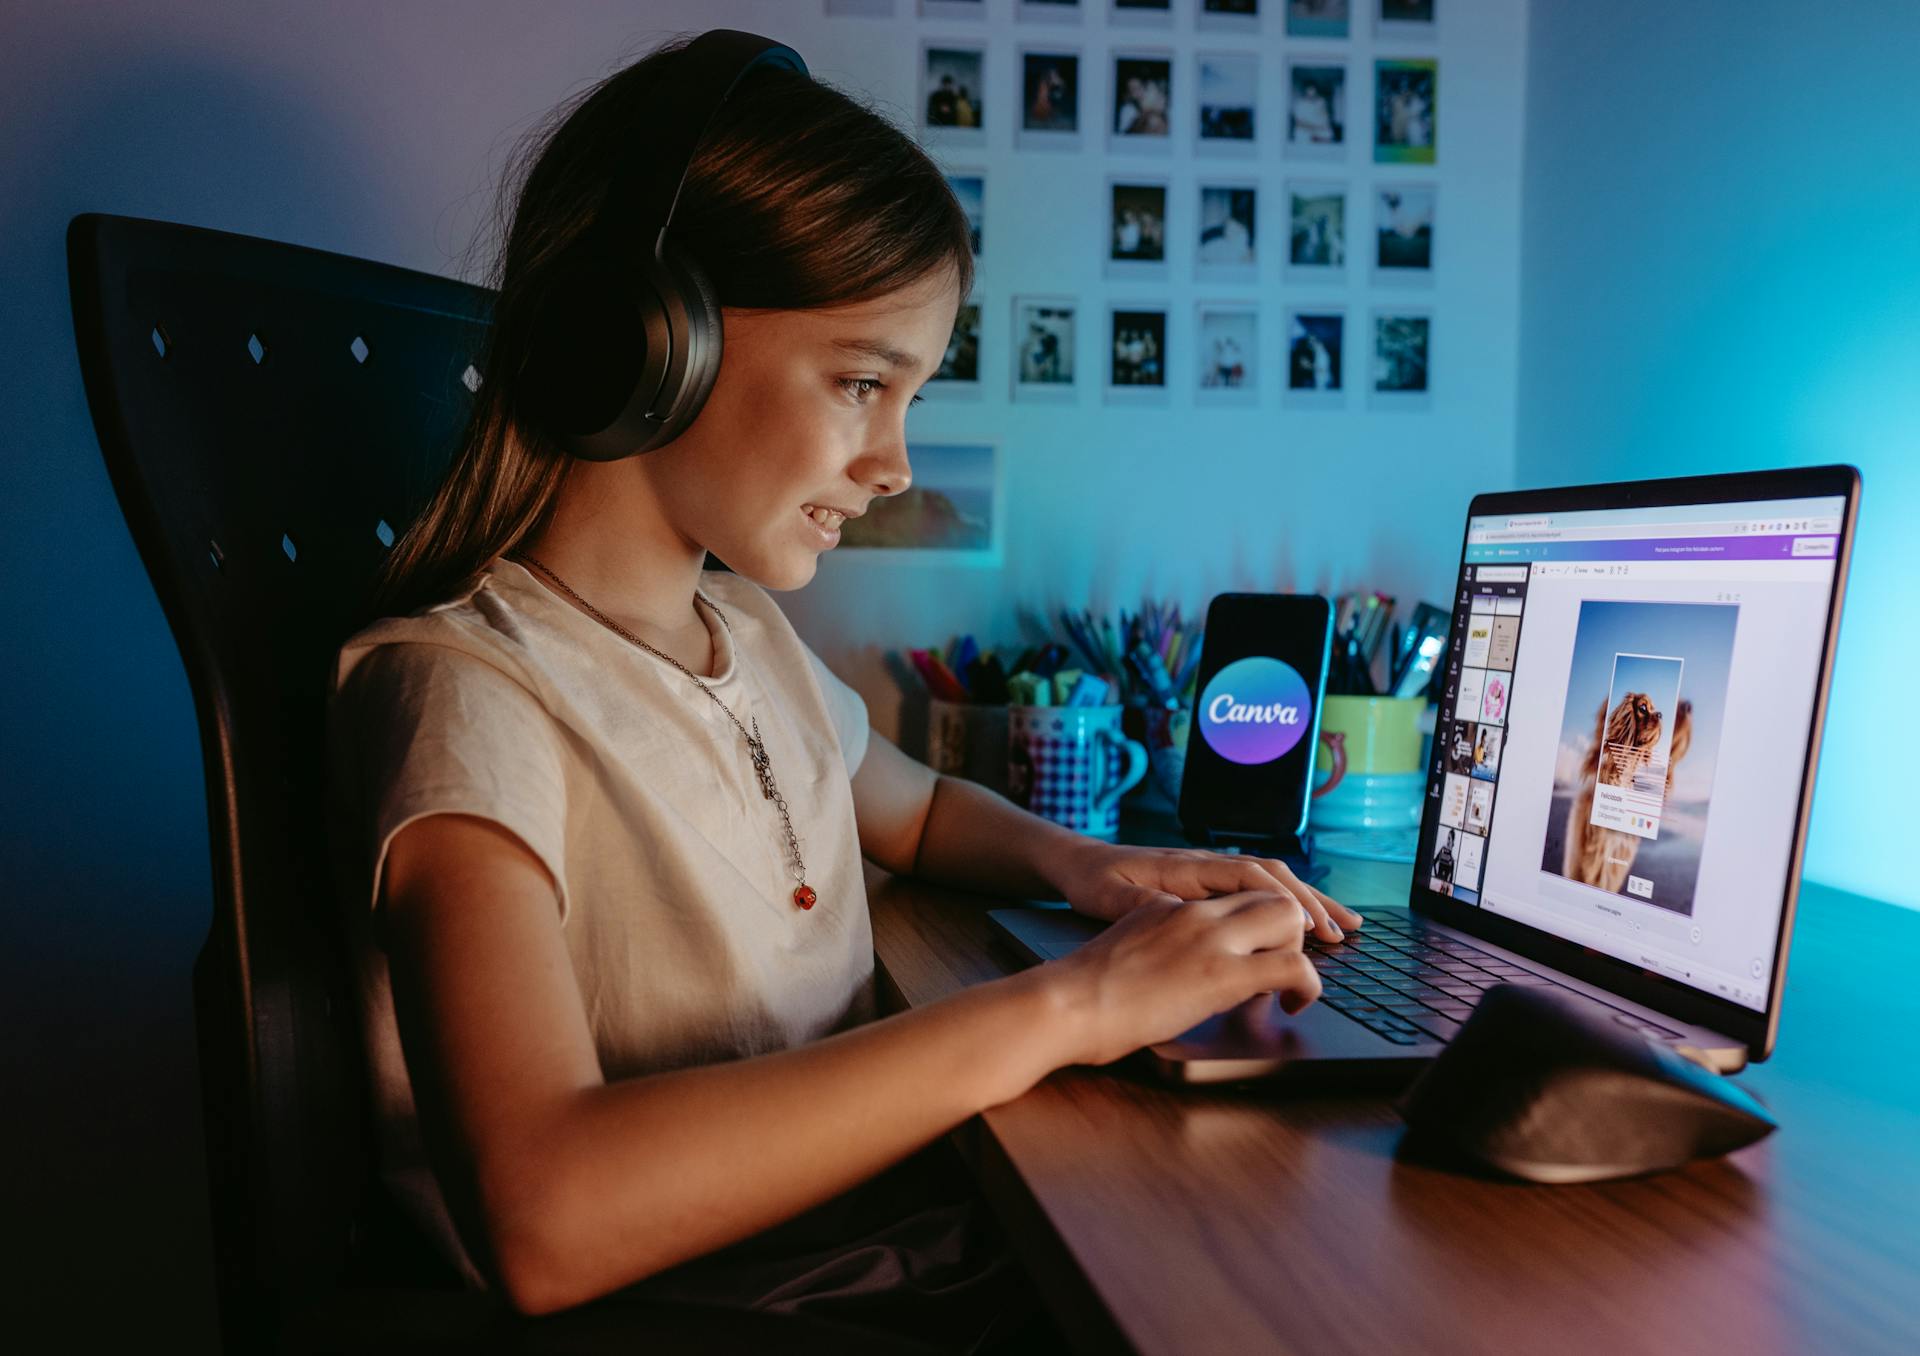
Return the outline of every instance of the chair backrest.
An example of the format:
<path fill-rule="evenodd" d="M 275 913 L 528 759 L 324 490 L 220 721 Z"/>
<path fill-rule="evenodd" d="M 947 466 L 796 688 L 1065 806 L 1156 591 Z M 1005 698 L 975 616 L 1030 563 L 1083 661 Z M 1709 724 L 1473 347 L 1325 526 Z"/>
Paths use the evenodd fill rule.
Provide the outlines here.
<path fill-rule="evenodd" d="M 201 733 L 212 859 L 213 915 L 193 977 L 222 1322 L 232 1339 L 367 1266 L 383 1193 L 370 1189 L 371 1134 L 351 977 L 331 874 L 326 832 L 324 701 L 331 663 L 368 594 L 379 560 L 442 478 L 473 400 L 493 293 L 443 277 L 284 243 L 156 221 L 89 213 L 73 218 L 66 233 L 72 306 L 89 405 L 115 492 L 187 669 Z"/>

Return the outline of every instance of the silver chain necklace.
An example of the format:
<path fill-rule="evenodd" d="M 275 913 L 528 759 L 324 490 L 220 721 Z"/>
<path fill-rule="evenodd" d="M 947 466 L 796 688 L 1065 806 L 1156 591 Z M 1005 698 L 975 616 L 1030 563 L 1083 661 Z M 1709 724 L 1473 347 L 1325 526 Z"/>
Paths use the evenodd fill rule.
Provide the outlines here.
<path fill-rule="evenodd" d="M 796 882 L 792 900 L 803 910 L 812 908 L 818 896 L 806 883 L 801 851 L 791 823 L 788 806 L 774 779 L 770 758 L 758 731 L 757 716 L 753 717 L 751 733 L 699 676 L 675 659 L 643 641 L 601 613 L 543 564 L 521 550 L 507 553 L 508 557 L 534 566 L 576 601 L 596 619 L 637 646 L 670 664 L 684 673 L 725 713 L 746 739 L 754 769 L 759 779 L 764 798 L 774 801 L 782 820 L 789 854 L 788 871 Z M 705 602 L 731 634 L 731 625 L 717 606 L 696 591 L 696 599 Z"/>

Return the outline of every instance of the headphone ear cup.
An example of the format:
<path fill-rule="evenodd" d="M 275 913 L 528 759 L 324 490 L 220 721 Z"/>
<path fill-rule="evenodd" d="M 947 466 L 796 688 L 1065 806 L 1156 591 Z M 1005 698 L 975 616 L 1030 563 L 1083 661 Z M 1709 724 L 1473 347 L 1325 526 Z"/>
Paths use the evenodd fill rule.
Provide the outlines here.
<path fill-rule="evenodd" d="M 650 367 L 649 354 L 663 350 L 667 337 L 664 322 L 647 323 L 645 298 L 609 284 L 605 272 L 582 253 L 557 268 L 551 280 L 544 285 L 522 378 L 528 404 L 551 437 L 578 453 L 577 440 L 606 428 L 627 406 L 637 380 Z"/>
<path fill-rule="evenodd" d="M 670 293 L 673 304 L 668 307 L 675 344 L 674 359 L 653 408 L 664 416 L 646 450 L 667 444 L 686 430 L 700 413 L 717 379 L 723 346 L 723 324 L 720 305 L 708 275 L 693 257 L 682 252 L 669 239 L 663 250 L 662 293 Z"/>

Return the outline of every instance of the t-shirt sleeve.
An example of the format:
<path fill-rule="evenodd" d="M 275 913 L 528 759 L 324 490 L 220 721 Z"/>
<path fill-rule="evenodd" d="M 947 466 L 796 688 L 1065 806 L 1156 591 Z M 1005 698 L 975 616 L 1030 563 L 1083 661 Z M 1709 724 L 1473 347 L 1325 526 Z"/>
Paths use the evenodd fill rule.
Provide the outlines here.
<path fill-rule="evenodd" d="M 342 734 L 354 744 L 361 837 L 355 848 L 366 867 L 370 908 L 378 910 L 382 871 L 393 836 L 408 823 L 433 813 L 458 812 L 488 819 L 510 830 L 543 863 L 555 884 L 562 923 L 571 908 L 564 867 L 566 791 L 563 732 L 536 696 L 513 675 L 466 651 L 428 641 L 381 643 L 362 656 L 340 684 L 329 719 L 346 722 Z"/>
<path fill-rule="evenodd" d="M 815 672 L 832 718 L 849 777 L 857 773 L 868 746 L 870 730 L 868 708 L 860 694 L 831 671 L 813 650 L 803 642 L 802 646 Z"/>

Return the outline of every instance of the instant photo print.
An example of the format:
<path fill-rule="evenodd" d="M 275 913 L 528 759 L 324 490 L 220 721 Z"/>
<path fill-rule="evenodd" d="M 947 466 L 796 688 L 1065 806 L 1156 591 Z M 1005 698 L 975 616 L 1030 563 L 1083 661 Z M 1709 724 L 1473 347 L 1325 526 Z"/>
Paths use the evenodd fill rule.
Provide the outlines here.
<path fill-rule="evenodd" d="M 1252 53 L 1203 52 L 1196 55 L 1197 109 L 1195 151 L 1202 156 L 1252 158 L 1257 151 L 1259 75 L 1257 57 Z"/>
<path fill-rule="evenodd" d="M 1284 276 L 1291 282 L 1344 281 L 1347 271 L 1347 186 L 1341 182 L 1288 181 L 1285 189 L 1288 208 L 1288 251 Z"/>
<path fill-rule="evenodd" d="M 1285 5 L 1287 37 L 1294 38 L 1343 40 L 1350 36 L 1352 0 L 1275 0 Z"/>
<path fill-rule="evenodd" d="M 1432 319 L 1428 311 L 1377 310 L 1372 317 L 1372 368 L 1368 402 L 1369 408 L 1393 410 L 1424 410 L 1430 408 Z"/>
<path fill-rule="evenodd" d="M 1380 163 L 1433 165 L 1437 156 L 1437 60 L 1427 59 L 1397 59 L 1375 61 L 1374 160 Z"/>
<path fill-rule="evenodd" d="M 1105 399 L 1108 404 L 1164 404 L 1167 400 L 1166 366 L 1168 313 L 1164 308 L 1135 304 L 1114 304 L 1109 311 L 1109 340 Z"/>
<path fill-rule="evenodd" d="M 923 133 L 930 143 L 956 147 L 983 147 L 987 104 L 984 49 L 976 46 L 922 44 L 921 120 Z"/>
<path fill-rule="evenodd" d="M 1166 180 L 1134 179 L 1108 181 L 1108 210 L 1104 245 L 1103 272 L 1108 278 L 1163 282 L 1167 278 L 1169 192 Z"/>
<path fill-rule="evenodd" d="M 1196 27 L 1201 30 L 1252 35 L 1260 31 L 1262 0 L 1197 0 Z M 1267 6 L 1277 6 L 1285 0 L 1266 0 Z"/>
<path fill-rule="evenodd" d="M 1198 189 L 1198 229 L 1194 252 L 1194 278 L 1202 282 L 1251 282 L 1257 280 L 1257 188 L 1252 182 L 1202 182 Z"/>
<path fill-rule="evenodd" d="M 1077 301 L 1068 297 L 1024 296 L 1013 300 L 1013 340 L 1014 354 L 1012 399 L 1019 401 L 1066 403 L 1078 400 L 1077 368 Z"/>
<path fill-rule="evenodd" d="M 1292 159 L 1341 160 L 1347 158 L 1347 70 L 1343 63 L 1314 59 L 1287 62 L 1288 100 L 1285 154 Z"/>
<path fill-rule="evenodd" d="M 1171 51 L 1115 53 L 1112 63 L 1112 102 L 1107 136 L 1109 153 L 1125 154 L 1168 154 L 1173 132 L 1172 55 Z"/>
<path fill-rule="evenodd" d="M 1019 55 L 1022 97 L 1014 144 L 1022 150 L 1056 150 L 1078 152 L 1083 144 L 1080 123 L 1080 53 L 1051 47 L 1043 49 L 1023 48 Z"/>
<path fill-rule="evenodd" d="M 1257 402 L 1259 364 L 1258 343 L 1259 310 L 1255 304 L 1249 302 L 1237 304 L 1201 303 L 1197 309 L 1196 379 L 1195 398 L 1197 406 L 1250 405 Z"/>
<path fill-rule="evenodd" d="M 1287 344 L 1286 375 L 1283 404 L 1310 408 L 1330 408 L 1345 405 L 1344 344 L 1345 314 L 1337 308 L 1302 307 L 1288 309 L 1286 322 Z"/>

